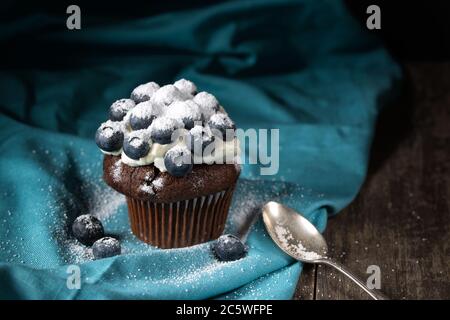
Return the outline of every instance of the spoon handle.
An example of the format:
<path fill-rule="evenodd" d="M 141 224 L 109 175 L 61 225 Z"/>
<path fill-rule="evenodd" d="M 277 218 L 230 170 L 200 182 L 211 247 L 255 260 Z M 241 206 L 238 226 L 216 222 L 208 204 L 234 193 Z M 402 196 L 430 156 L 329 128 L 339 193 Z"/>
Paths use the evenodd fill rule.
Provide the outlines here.
<path fill-rule="evenodd" d="M 335 261 L 329 259 L 326 259 L 319 261 L 325 264 L 333 267 L 338 270 L 352 280 L 369 295 L 375 300 L 390 300 L 385 295 L 381 293 L 374 290 L 369 289 L 358 277 L 345 267 L 341 264 Z"/>

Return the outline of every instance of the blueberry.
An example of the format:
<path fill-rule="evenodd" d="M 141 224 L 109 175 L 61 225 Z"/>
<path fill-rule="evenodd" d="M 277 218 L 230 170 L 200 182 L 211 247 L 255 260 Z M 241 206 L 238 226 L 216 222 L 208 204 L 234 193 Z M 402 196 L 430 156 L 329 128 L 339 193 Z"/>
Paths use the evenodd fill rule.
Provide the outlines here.
<path fill-rule="evenodd" d="M 140 118 L 136 116 L 132 115 L 130 117 L 130 128 L 131 126 L 132 130 L 136 130 L 147 129 L 155 118 L 156 117 Z"/>
<path fill-rule="evenodd" d="M 122 254 L 121 253 L 121 247 L 120 243 L 117 239 L 110 237 L 103 237 L 95 242 L 92 247 L 93 253 L 95 259 L 100 259 L 114 256 Z"/>
<path fill-rule="evenodd" d="M 177 145 L 173 147 L 167 151 L 164 157 L 164 164 L 168 172 L 173 176 L 177 177 L 181 177 L 186 175 L 192 171 L 193 166 L 193 162 L 191 153 L 186 147 Z"/>
<path fill-rule="evenodd" d="M 186 101 L 176 101 L 170 104 L 166 110 L 166 114 L 171 118 L 183 123 L 185 128 L 189 130 L 193 127 L 195 123 L 201 123 L 202 115 L 199 106 L 194 103 L 191 99 Z"/>
<path fill-rule="evenodd" d="M 148 135 L 146 130 L 141 130 L 137 131 L 132 131 L 126 138 L 124 142 L 123 149 L 124 153 L 131 159 L 137 160 L 147 155 L 150 149 L 150 144 Z"/>
<path fill-rule="evenodd" d="M 150 127 L 150 131 L 151 139 L 155 142 L 159 144 L 168 144 L 176 140 L 175 139 L 177 134 L 177 130 L 183 128 L 183 123 L 175 119 L 167 117 L 160 117 L 155 119 Z"/>
<path fill-rule="evenodd" d="M 165 85 L 155 92 L 150 100 L 152 104 L 153 104 L 160 107 L 165 107 L 169 105 L 175 101 L 182 101 L 186 100 L 190 98 L 190 96 L 185 93 L 181 92 L 178 88 L 173 85 Z"/>
<path fill-rule="evenodd" d="M 122 121 L 124 117 L 127 113 L 130 110 L 135 106 L 135 102 L 133 100 L 129 99 L 121 99 L 116 101 L 112 104 L 110 108 L 109 115 L 110 120 L 115 121 Z"/>
<path fill-rule="evenodd" d="M 215 137 L 211 134 L 202 126 L 196 124 L 189 132 L 186 136 L 186 144 L 192 153 L 198 155 L 202 155 L 205 148 L 215 141 Z"/>
<path fill-rule="evenodd" d="M 220 110 L 220 108 L 218 100 L 212 94 L 205 92 L 201 92 L 196 95 L 195 96 L 193 100 L 197 105 L 199 105 L 205 121 L 208 121 L 211 116 Z"/>
<path fill-rule="evenodd" d="M 228 234 L 220 236 L 213 244 L 211 248 L 214 254 L 219 261 L 234 261 L 243 258 L 247 254 L 248 250 L 248 246 L 243 243 L 240 239 L 233 235 Z"/>
<path fill-rule="evenodd" d="M 103 150 L 109 152 L 120 150 L 122 147 L 124 136 L 120 126 L 116 123 L 109 120 L 101 125 L 96 132 L 95 141 L 98 147 Z"/>
<path fill-rule="evenodd" d="M 104 230 L 101 222 L 95 217 L 91 215 L 85 214 L 80 216 L 76 218 L 72 225 L 72 230 L 73 234 L 78 241 L 85 245 L 91 245 L 97 240 L 104 236 Z"/>
<path fill-rule="evenodd" d="M 219 137 L 223 140 L 226 141 L 234 139 L 235 133 L 234 131 L 236 127 L 232 120 L 224 113 L 219 113 L 212 115 L 208 122 L 210 128 L 214 135 Z"/>
<path fill-rule="evenodd" d="M 197 94 L 197 89 L 196 85 L 192 82 L 188 80 L 184 79 L 180 79 L 174 83 L 174 86 L 177 87 L 180 91 L 189 95 L 194 96 Z"/>
<path fill-rule="evenodd" d="M 150 100 L 154 93 L 159 89 L 159 85 L 157 83 L 153 82 L 148 82 L 150 83 L 142 84 L 140 85 L 133 90 L 130 97 L 136 104 L 146 101 Z"/>
<path fill-rule="evenodd" d="M 137 130 L 146 129 L 150 126 L 153 121 L 159 114 L 159 108 L 153 105 L 149 101 L 145 101 L 147 102 L 140 103 L 131 111 L 130 116 L 130 125 L 133 130 Z"/>

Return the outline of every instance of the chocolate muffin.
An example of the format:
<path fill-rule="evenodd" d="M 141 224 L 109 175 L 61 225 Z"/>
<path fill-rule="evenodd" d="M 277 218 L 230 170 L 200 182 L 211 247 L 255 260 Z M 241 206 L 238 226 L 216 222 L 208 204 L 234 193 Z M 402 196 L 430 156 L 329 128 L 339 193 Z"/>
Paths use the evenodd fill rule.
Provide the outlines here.
<path fill-rule="evenodd" d="M 212 94 L 205 92 L 197 93 L 197 87 L 190 81 L 181 78 L 173 84 L 161 87 L 154 82 L 140 85 L 133 90 L 129 99 L 120 99 L 112 104 L 109 113 L 111 118 L 101 125 L 97 131 L 95 139 L 104 156 L 103 167 L 104 171 L 103 176 L 106 183 L 126 197 L 131 228 L 136 237 L 145 242 L 161 248 L 173 248 L 189 246 L 215 239 L 222 234 L 236 183 L 240 173 L 239 158 L 240 153 L 238 140 L 235 136 L 235 125 L 218 101 Z"/>

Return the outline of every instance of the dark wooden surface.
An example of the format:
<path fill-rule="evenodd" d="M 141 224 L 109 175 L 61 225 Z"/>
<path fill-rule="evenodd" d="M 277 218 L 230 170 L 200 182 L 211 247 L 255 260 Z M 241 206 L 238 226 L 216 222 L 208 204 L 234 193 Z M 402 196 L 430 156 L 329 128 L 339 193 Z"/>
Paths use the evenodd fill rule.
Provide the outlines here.
<path fill-rule="evenodd" d="M 407 86 L 401 100 L 385 110 L 379 119 L 367 178 L 357 198 L 344 210 L 330 219 L 324 235 L 328 242 L 333 256 L 363 278 L 367 279 L 366 269 L 370 265 L 378 265 L 381 270 L 381 290 L 392 299 L 450 299 L 450 139 L 450 63 L 408 63 L 405 68 Z M 306 266 L 297 287 L 295 299 L 370 299 L 358 287 L 337 272 L 327 267 Z"/>

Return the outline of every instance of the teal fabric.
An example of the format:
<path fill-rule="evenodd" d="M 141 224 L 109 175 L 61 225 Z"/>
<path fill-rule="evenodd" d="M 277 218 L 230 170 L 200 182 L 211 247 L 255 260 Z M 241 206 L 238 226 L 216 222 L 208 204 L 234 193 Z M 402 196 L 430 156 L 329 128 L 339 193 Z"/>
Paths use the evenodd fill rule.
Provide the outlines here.
<path fill-rule="evenodd" d="M 201 89 L 214 93 L 240 128 L 280 128 L 280 167 L 277 176 L 260 176 L 258 165 L 244 165 L 226 231 L 235 233 L 244 220 L 265 201 L 275 199 L 303 212 L 323 232 L 328 216 L 336 213 L 353 199 L 365 177 L 371 141 L 378 112 L 395 90 L 395 83 L 401 78 L 400 70 L 377 40 L 352 19 L 341 2 L 335 0 L 309 1 L 265 0 L 261 1 L 233 1 L 113 21 L 97 18 L 83 11 L 82 30 L 68 32 L 62 24 L 66 15 L 25 13 L 17 19 L 3 21 L 0 33 L 1 45 L 8 47 L 10 60 L 3 61 L 0 79 L 0 299 L 39 299 L 288 299 L 292 297 L 302 266 L 278 250 L 267 235 L 259 218 L 248 236 L 249 253 L 246 258 L 230 263 L 217 263 L 211 255 L 208 243 L 185 249 L 163 250 L 150 247 L 136 240 L 129 230 L 126 206 L 123 198 L 102 183 L 102 157 L 93 140 L 95 130 L 106 118 L 109 105 L 118 98 L 127 97 L 136 85 L 152 80 L 164 85 L 182 77 L 193 80 Z M 86 213 L 98 214 L 103 221 L 107 232 L 121 239 L 125 254 L 107 259 L 91 261 L 87 252 L 71 238 L 68 229 L 75 216 Z M 81 290 L 70 290 L 66 285 L 67 265 L 80 265 L 82 279 Z"/>

